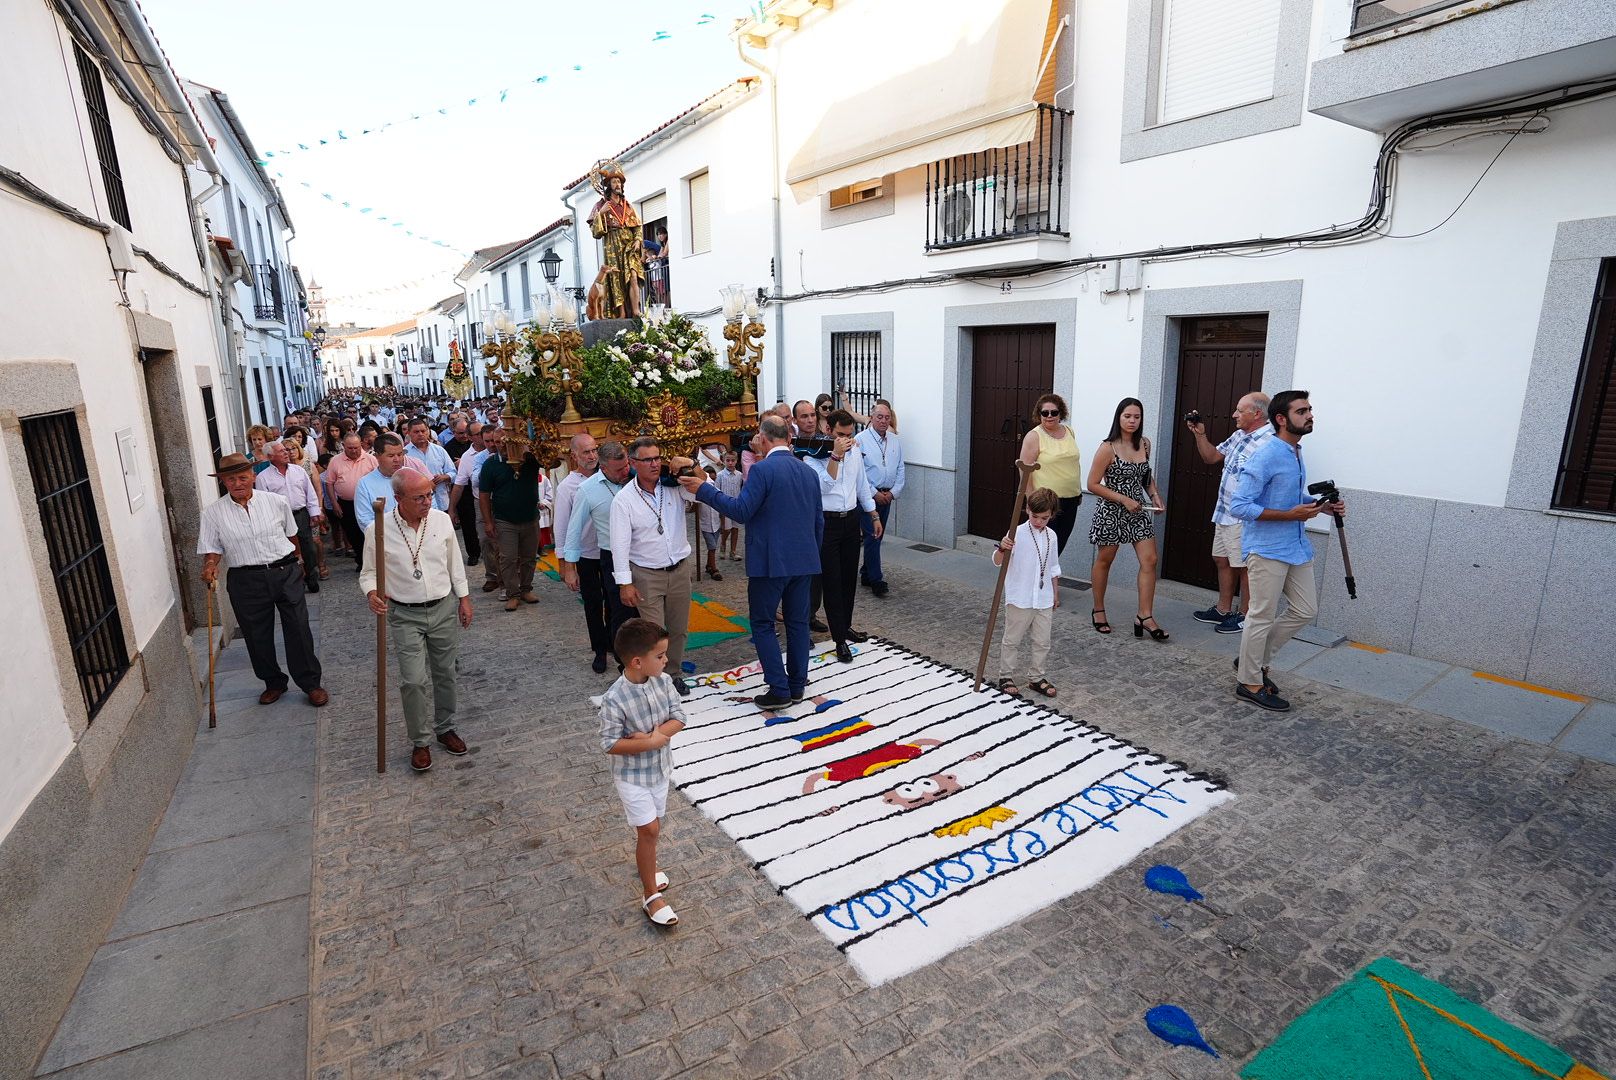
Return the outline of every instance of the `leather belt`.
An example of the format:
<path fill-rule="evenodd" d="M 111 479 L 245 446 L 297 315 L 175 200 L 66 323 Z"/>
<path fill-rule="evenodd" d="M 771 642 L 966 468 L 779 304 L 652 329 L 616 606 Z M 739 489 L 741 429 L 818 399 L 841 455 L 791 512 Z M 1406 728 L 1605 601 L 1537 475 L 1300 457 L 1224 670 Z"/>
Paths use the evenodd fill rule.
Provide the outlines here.
<path fill-rule="evenodd" d="M 664 567 L 640 567 L 643 569 L 656 572 L 670 572 L 677 569 L 685 563 L 686 559 L 680 559 L 679 561 Z"/>
<path fill-rule="evenodd" d="M 856 515 L 860 511 L 854 510 L 845 510 L 833 511 L 827 510 L 822 512 L 826 518 L 845 518 Z"/>
<path fill-rule="evenodd" d="M 419 602 L 409 602 L 388 598 L 389 605 L 396 604 L 404 607 L 415 608 L 429 608 L 437 605 L 450 598 L 454 594 L 450 593 L 431 601 Z"/>
<path fill-rule="evenodd" d="M 252 570 L 265 570 L 289 565 L 296 561 L 295 552 L 268 564 L 251 564 L 229 567 L 229 572 Z"/>

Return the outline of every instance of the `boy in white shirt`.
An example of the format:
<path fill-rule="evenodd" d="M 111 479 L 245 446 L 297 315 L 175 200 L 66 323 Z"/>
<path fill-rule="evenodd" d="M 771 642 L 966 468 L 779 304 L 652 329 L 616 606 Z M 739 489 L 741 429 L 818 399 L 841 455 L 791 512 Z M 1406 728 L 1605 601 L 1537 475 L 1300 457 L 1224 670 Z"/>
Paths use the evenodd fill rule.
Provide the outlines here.
<path fill-rule="evenodd" d="M 1051 647 L 1052 609 L 1059 606 L 1058 585 L 1061 571 L 1058 562 L 1059 542 L 1048 524 L 1061 503 L 1059 497 L 1049 488 L 1035 489 L 1024 502 L 1028 520 L 1019 526 L 1014 535 L 1003 538 L 992 554 L 993 564 L 1000 565 L 1007 556 L 1010 560 L 1004 583 L 1005 623 L 1000 649 L 1001 676 L 996 686 L 1007 695 L 1020 696 L 1020 691 L 1014 681 L 1021 641 L 1030 629 L 1032 639 L 1029 688 L 1049 698 L 1058 693 L 1045 677 L 1044 667 Z"/>
<path fill-rule="evenodd" d="M 721 532 L 724 522 L 722 515 L 714 508 L 704 503 L 696 503 L 696 509 L 698 529 L 707 548 L 706 572 L 713 581 L 722 581 L 723 577 L 717 565 L 717 558 L 721 540 Z M 709 465 L 704 470 L 708 476 L 716 482 L 717 474 L 714 468 Z"/>
<path fill-rule="evenodd" d="M 743 484 L 744 478 L 738 467 L 738 459 L 734 450 L 726 450 L 722 458 L 723 467 L 717 474 L 716 483 L 721 491 L 732 498 L 739 497 Z M 740 527 L 735 521 L 724 518 L 720 532 L 720 549 L 726 540 L 728 545 L 728 558 L 732 561 L 739 561 L 737 550 Z"/>

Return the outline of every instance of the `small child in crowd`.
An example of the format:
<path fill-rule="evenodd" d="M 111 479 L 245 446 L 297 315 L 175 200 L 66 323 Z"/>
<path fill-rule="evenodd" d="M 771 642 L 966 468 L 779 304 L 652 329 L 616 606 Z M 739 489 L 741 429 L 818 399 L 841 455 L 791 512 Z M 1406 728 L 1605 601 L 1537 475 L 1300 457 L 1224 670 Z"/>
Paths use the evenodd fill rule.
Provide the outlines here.
<path fill-rule="evenodd" d="M 600 705 L 601 747 L 610 756 L 614 780 L 630 826 L 636 830 L 636 865 L 644 892 L 642 908 L 655 925 L 675 926 L 677 915 L 661 894 L 670 882 L 657 865 L 657 848 L 661 819 L 665 813 L 671 766 L 670 739 L 685 727 L 685 717 L 671 678 L 666 675 L 668 631 L 650 620 L 635 618 L 624 623 L 615 637 L 615 650 L 625 669 L 605 694 Z"/>
<path fill-rule="evenodd" d="M 1059 606 L 1058 585 L 1061 571 L 1058 562 L 1059 542 L 1048 524 L 1061 503 L 1058 496 L 1049 488 L 1038 488 L 1025 498 L 1026 521 L 1018 527 L 1013 537 L 1007 535 L 992 552 L 992 563 L 1000 566 L 1006 557 L 1010 560 L 1004 583 L 1005 623 L 1000 649 L 1001 676 L 997 687 L 1006 694 L 1020 697 L 1020 691 L 1014 681 L 1022 639 L 1031 630 L 1030 689 L 1050 698 L 1057 694 L 1056 688 L 1046 680 L 1044 668 L 1051 646 L 1052 609 Z"/>
<path fill-rule="evenodd" d="M 739 497 L 744 481 L 744 477 L 738 466 L 738 457 L 734 450 L 724 451 L 722 459 L 723 467 L 716 476 L 716 483 L 721 492 L 732 498 Z M 728 558 L 732 561 L 740 561 L 737 552 L 740 529 L 737 522 L 724 518 L 720 534 L 720 549 L 726 540 L 728 545 Z"/>
<path fill-rule="evenodd" d="M 723 577 L 717 565 L 717 561 L 721 540 L 721 532 L 724 522 L 720 512 L 704 503 L 697 502 L 695 506 L 698 528 L 707 551 L 706 573 L 713 581 L 722 581 Z M 716 482 L 717 472 L 710 464 L 704 470 L 710 479 Z"/>

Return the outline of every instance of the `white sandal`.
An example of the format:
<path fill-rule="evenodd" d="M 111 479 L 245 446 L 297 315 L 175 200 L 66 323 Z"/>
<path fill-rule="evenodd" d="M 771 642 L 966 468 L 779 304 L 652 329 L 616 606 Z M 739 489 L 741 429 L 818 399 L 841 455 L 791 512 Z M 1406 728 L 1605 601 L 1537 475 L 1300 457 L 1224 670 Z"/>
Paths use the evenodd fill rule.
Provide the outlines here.
<path fill-rule="evenodd" d="M 654 879 L 655 885 L 658 891 L 669 889 L 670 885 L 670 880 L 665 872 L 658 870 Z"/>
<path fill-rule="evenodd" d="M 672 926 L 677 924 L 678 920 L 676 913 L 665 901 L 663 906 L 654 912 L 650 910 L 650 905 L 655 901 L 662 898 L 662 892 L 656 892 L 643 900 L 642 909 L 653 923 L 659 926 Z"/>

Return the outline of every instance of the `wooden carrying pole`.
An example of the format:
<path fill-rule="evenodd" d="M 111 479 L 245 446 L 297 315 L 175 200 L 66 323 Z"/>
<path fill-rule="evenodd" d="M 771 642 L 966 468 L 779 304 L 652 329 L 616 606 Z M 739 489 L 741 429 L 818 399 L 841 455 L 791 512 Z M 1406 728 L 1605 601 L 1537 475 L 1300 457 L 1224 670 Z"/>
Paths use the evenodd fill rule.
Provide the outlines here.
<path fill-rule="evenodd" d="M 376 615 L 377 644 L 376 649 L 376 769 L 378 773 L 386 773 L 386 699 L 387 691 L 386 668 L 386 615 Z M 385 518 L 385 498 L 376 498 L 373 504 L 374 517 L 373 526 L 375 572 L 377 594 L 385 599 L 385 530 L 383 526 Z"/>
<path fill-rule="evenodd" d="M 209 729 L 216 728 L 215 651 L 213 631 L 215 584 L 210 582 L 207 587 L 207 642 L 208 654 Z"/>
<path fill-rule="evenodd" d="M 1002 559 L 993 596 L 981 651 L 973 685 L 973 692 L 980 690 L 988 658 L 1011 556 L 1007 554 Z M 1029 464 L 1017 459 L 1015 463 L 1018 473 L 1018 486 L 1011 517 L 1008 534 L 1013 536 L 1020 523 L 1021 511 L 1031 475 L 1041 467 L 1037 463 Z"/>

